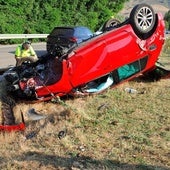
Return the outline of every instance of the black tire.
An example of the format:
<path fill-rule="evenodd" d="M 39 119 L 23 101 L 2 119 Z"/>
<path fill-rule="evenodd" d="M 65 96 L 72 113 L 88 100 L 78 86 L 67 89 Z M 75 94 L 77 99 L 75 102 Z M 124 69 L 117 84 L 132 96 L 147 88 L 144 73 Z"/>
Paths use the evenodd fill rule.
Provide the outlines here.
<path fill-rule="evenodd" d="M 115 19 L 110 19 L 106 21 L 103 26 L 102 30 L 103 32 L 108 30 L 111 29 L 116 28 L 121 22 L 119 20 Z"/>
<path fill-rule="evenodd" d="M 132 10 L 130 14 L 130 22 L 132 27 L 134 31 L 137 35 L 138 36 L 143 39 L 146 39 L 153 34 L 156 21 L 156 18 L 155 13 L 153 9 L 150 5 L 146 4 L 137 4 Z"/>

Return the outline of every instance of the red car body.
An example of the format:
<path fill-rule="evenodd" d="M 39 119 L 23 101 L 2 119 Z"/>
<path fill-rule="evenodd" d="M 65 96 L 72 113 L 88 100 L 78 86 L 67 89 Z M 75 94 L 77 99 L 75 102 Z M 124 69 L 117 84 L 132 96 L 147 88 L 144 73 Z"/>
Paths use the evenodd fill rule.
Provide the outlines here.
<path fill-rule="evenodd" d="M 109 31 L 81 44 L 81 45 L 73 50 L 68 56 L 68 58 L 63 60 L 61 64 L 63 69 L 61 79 L 55 83 L 44 87 L 37 88 L 36 92 L 39 97 L 45 96 L 49 94 L 49 91 L 60 96 L 72 92 L 72 89 L 85 84 L 90 81 L 94 80 L 101 77 L 101 75 L 106 75 L 111 72 L 123 66 L 134 62 L 139 61 L 147 57 L 145 65 L 138 73 L 139 74 L 150 71 L 155 68 L 155 64 L 158 59 L 160 53 L 164 42 L 164 22 L 161 14 L 158 14 L 158 23 L 154 33 L 150 37 L 145 40 L 140 39 L 136 34 L 130 24 L 125 25 L 119 28 Z M 137 74 L 133 75 L 137 77 Z M 56 62 L 58 60 L 56 57 Z"/>

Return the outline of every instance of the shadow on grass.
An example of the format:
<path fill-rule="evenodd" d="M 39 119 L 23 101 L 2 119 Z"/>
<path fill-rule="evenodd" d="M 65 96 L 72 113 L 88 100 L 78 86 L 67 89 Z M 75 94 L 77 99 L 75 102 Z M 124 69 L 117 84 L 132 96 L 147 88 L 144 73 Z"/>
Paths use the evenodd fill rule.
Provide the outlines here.
<path fill-rule="evenodd" d="M 151 83 L 150 82 L 158 81 L 162 79 L 165 79 L 170 78 L 170 70 L 166 70 L 158 67 L 159 68 L 154 69 L 156 70 L 151 71 L 144 75 L 142 75 L 131 80 L 132 81 L 143 82 L 147 83 L 147 82 Z"/>
<path fill-rule="evenodd" d="M 40 166 L 45 167 L 51 166 L 58 169 L 59 168 L 61 168 L 65 170 L 75 169 L 84 170 L 84 169 L 89 170 L 107 170 L 105 169 L 110 170 L 168 170 L 170 169 L 165 167 L 159 166 L 146 165 L 142 164 L 136 165 L 126 163 L 122 163 L 118 161 L 108 160 L 96 160 L 89 158 L 91 157 L 79 156 L 73 156 L 71 153 L 67 158 L 63 158 L 58 156 L 44 154 L 36 152 L 28 152 L 21 156 L 15 159 L 20 162 L 24 161 L 28 162 L 35 161 L 41 164 L 40 165 Z"/>

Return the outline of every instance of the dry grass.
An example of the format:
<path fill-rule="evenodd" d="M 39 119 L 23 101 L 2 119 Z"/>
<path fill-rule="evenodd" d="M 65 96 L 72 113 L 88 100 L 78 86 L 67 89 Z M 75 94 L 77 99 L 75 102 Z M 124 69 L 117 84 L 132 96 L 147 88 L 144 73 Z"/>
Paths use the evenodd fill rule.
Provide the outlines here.
<path fill-rule="evenodd" d="M 77 169 L 138 169 L 166 169 L 170 168 L 170 164 L 169 160 L 170 156 L 170 107 L 169 103 L 170 97 L 170 79 L 155 82 L 133 81 L 125 83 L 100 95 L 74 99 L 66 99 L 63 104 L 51 103 L 52 102 L 33 104 L 27 104 L 21 103 L 15 108 L 17 113 L 22 108 L 26 122 L 27 128 L 25 132 L 11 133 L 0 134 L 0 144 L 1 148 L 0 159 L 0 169 Z M 32 121 L 27 118 L 26 112 L 30 107 L 34 107 L 38 111 L 48 116 L 45 120 L 36 121 Z M 127 87 L 131 87 L 136 89 L 142 94 L 130 94 L 123 90 Z M 58 135 L 60 131 L 66 132 L 66 136 L 60 139 Z"/>

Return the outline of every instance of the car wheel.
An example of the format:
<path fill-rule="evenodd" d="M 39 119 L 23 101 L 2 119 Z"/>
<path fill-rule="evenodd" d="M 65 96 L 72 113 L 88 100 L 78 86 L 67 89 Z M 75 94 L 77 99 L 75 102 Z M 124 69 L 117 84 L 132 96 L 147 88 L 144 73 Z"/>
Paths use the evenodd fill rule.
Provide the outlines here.
<path fill-rule="evenodd" d="M 102 29 L 103 32 L 116 27 L 117 25 L 121 23 L 119 20 L 115 19 L 108 19 L 110 20 L 106 21 Z"/>
<path fill-rule="evenodd" d="M 154 27 L 155 25 L 156 19 L 154 11 L 152 7 L 146 4 L 137 4 L 132 10 L 130 14 L 130 21 L 131 25 L 135 32 L 139 37 L 143 39 L 147 39 L 154 31 Z"/>

